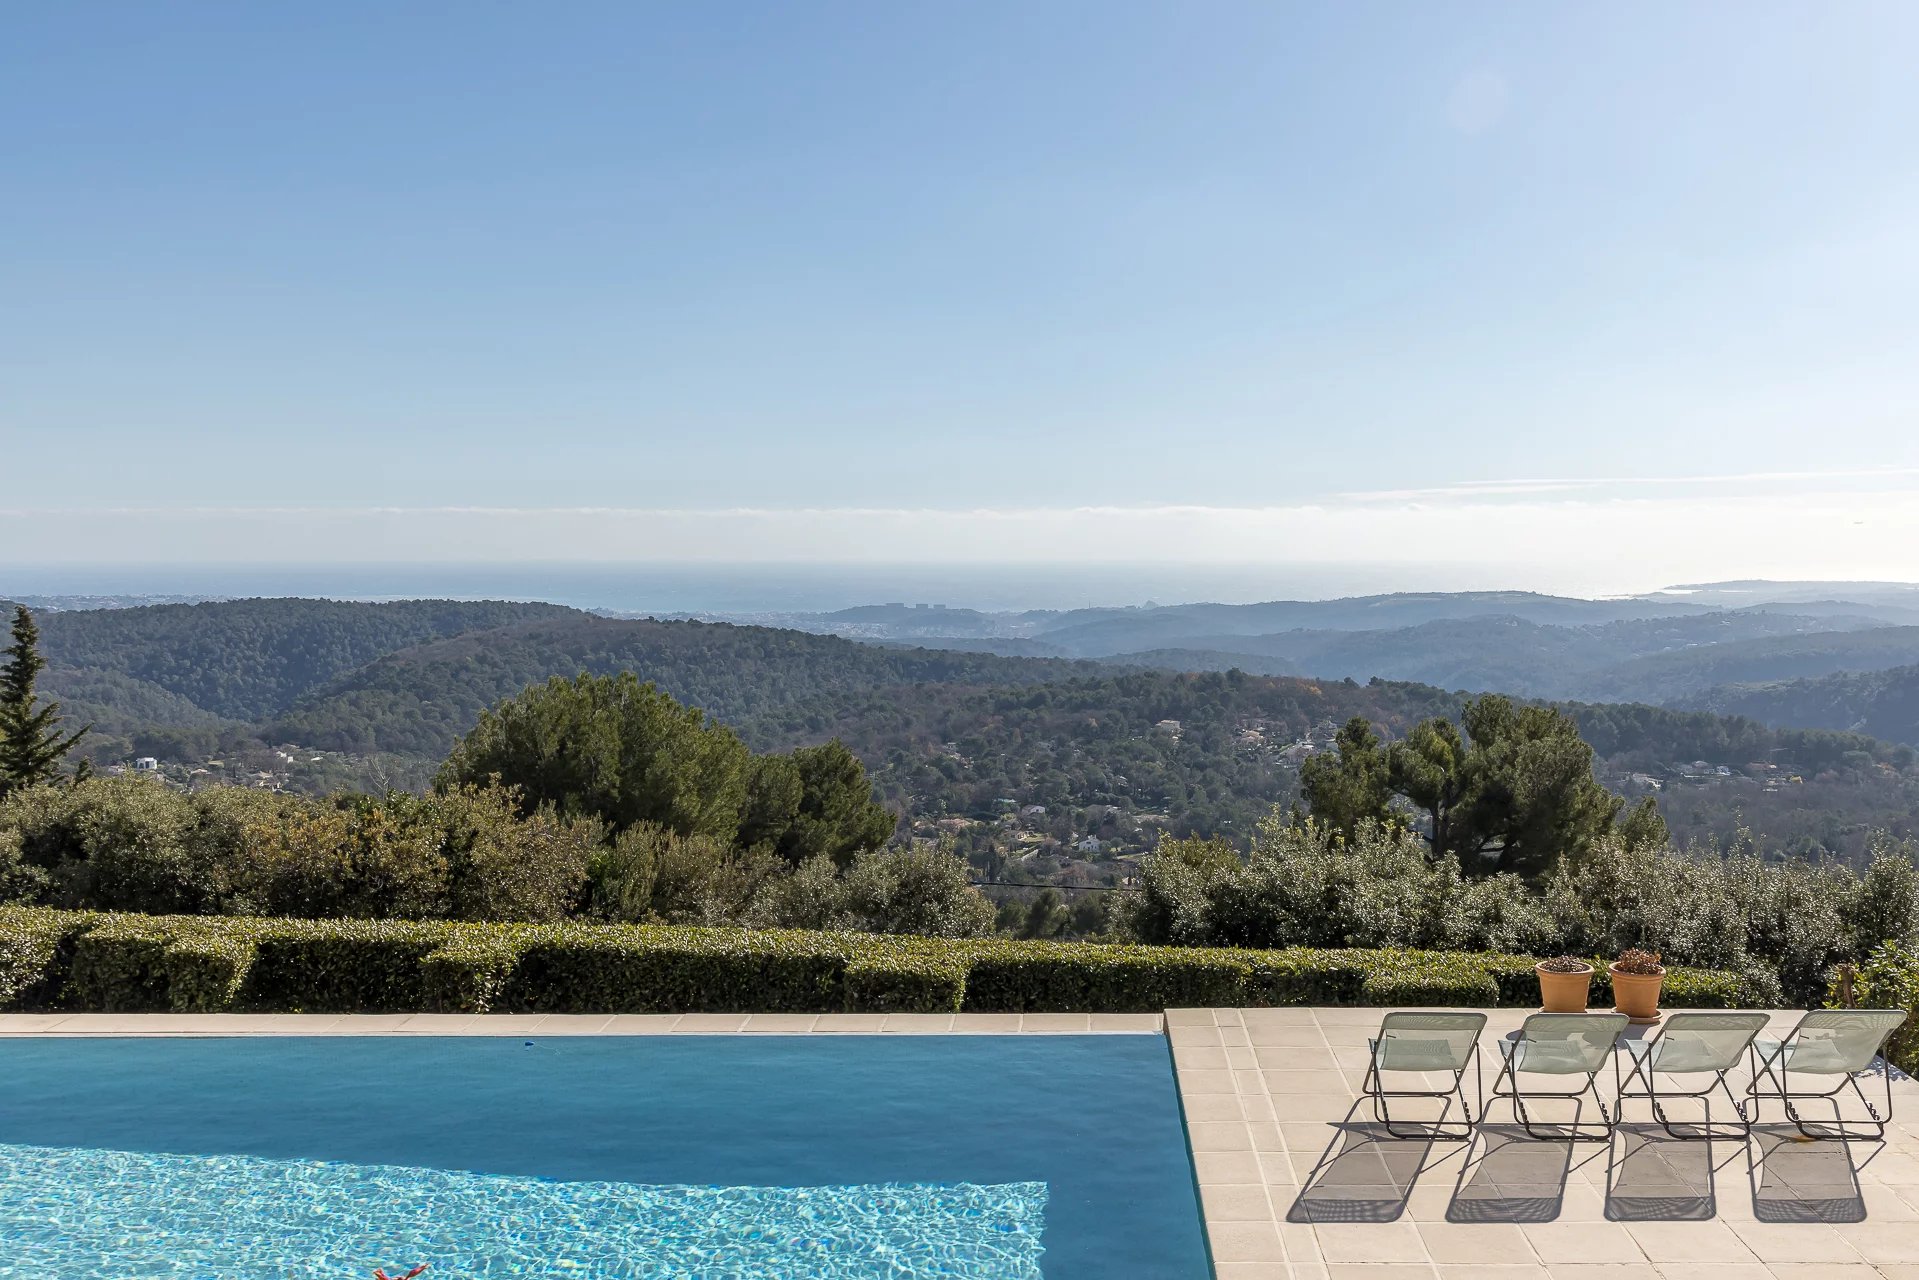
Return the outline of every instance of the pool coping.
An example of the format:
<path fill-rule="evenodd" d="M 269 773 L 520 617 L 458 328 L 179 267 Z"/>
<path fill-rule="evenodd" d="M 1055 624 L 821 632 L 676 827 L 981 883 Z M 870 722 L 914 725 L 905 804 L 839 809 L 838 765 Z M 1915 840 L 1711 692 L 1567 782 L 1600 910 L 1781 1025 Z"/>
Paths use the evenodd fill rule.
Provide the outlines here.
<path fill-rule="evenodd" d="M 1166 1022 L 1162 1014 L 1081 1014 L 1059 1013 L 993 1014 L 443 1014 L 435 1013 L 343 1014 L 0 1013 L 0 1037 L 36 1037 L 401 1036 L 621 1036 L 679 1034 L 1001 1034 L 1056 1035 L 1117 1034 L 1164 1035 Z"/>

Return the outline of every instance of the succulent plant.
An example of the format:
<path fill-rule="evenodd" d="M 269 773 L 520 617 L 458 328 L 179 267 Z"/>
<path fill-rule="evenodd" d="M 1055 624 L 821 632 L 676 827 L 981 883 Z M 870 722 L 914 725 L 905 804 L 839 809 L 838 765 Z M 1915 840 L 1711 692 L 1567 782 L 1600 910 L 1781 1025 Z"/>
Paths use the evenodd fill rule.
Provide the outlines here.
<path fill-rule="evenodd" d="M 1577 973 L 1591 970 L 1592 966 L 1586 961 L 1570 955 L 1562 955 L 1539 962 L 1537 967 L 1543 971 L 1553 973 Z"/>
<path fill-rule="evenodd" d="M 1616 972 L 1634 975 L 1656 975 L 1665 972 L 1659 953 L 1633 948 L 1622 952 L 1612 967 Z"/>

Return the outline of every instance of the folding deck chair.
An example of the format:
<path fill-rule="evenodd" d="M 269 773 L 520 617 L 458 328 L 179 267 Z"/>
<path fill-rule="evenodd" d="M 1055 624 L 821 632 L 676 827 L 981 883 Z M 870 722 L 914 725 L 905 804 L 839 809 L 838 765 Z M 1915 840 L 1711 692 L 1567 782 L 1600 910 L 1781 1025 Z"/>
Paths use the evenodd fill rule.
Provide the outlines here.
<path fill-rule="evenodd" d="M 1527 1016 L 1515 1039 L 1497 1041 L 1504 1062 L 1494 1087 L 1494 1097 L 1511 1097 L 1516 1117 L 1532 1139 L 1609 1142 L 1616 1122 L 1597 1088 L 1596 1077 L 1610 1058 L 1614 1064 L 1616 1093 L 1620 1074 L 1614 1047 L 1629 1023 L 1626 1015 L 1617 1013 L 1538 1013 Z M 1525 1106 L 1526 1098 L 1582 1099 L 1589 1091 L 1599 1110 L 1602 1133 L 1590 1133 L 1587 1125 L 1575 1121 L 1542 1130 L 1534 1125 Z M 1523 1089 L 1519 1079 L 1522 1074 L 1582 1077 L 1580 1087 L 1575 1091 Z"/>
<path fill-rule="evenodd" d="M 1483 1067 L 1479 1066 L 1477 1044 L 1488 1018 L 1480 1012 L 1390 1012 L 1383 1017 L 1377 1037 L 1368 1041 L 1369 1057 L 1362 1091 L 1371 1099 L 1375 1116 L 1391 1137 L 1460 1141 L 1471 1139 L 1474 1108 L 1464 1094 L 1463 1079 L 1469 1064 L 1476 1072 L 1476 1094 L 1482 1116 L 1484 1109 Z M 1459 1099 L 1464 1123 L 1452 1129 L 1440 1121 L 1416 1131 L 1400 1132 L 1389 1114 L 1388 1098 L 1420 1098 Z M 1386 1089 L 1383 1078 L 1385 1072 L 1452 1074 L 1450 1087 L 1440 1090 Z"/>
<path fill-rule="evenodd" d="M 1880 1055 L 1888 1038 L 1906 1021 L 1907 1011 L 1896 1009 L 1855 1010 L 1833 1009 L 1807 1012 L 1783 1041 L 1757 1040 L 1753 1043 L 1754 1077 L 1746 1092 L 1754 1099 L 1755 1121 L 1761 1099 L 1778 1098 L 1788 1117 L 1807 1138 L 1847 1141 L 1881 1141 L 1892 1114 L 1891 1068 Z M 1881 1113 L 1858 1084 L 1858 1075 L 1870 1070 L 1877 1059 L 1885 1082 L 1885 1114 Z M 1836 1117 L 1831 1125 L 1803 1120 L 1794 1102 L 1833 1100 Z M 1849 1085 L 1872 1119 L 1850 1123 L 1841 1118 L 1838 1097 Z M 1826 1091 L 1793 1089 L 1793 1076 L 1839 1079 Z"/>
<path fill-rule="evenodd" d="M 1708 1140 L 1715 1138 L 1742 1140 L 1750 1134 L 1751 1122 L 1744 1104 L 1734 1095 L 1726 1073 L 1739 1064 L 1768 1019 L 1765 1013 L 1678 1011 L 1669 1013 L 1659 1034 L 1651 1040 L 1627 1040 L 1623 1042 L 1632 1063 L 1619 1092 L 1621 1115 L 1626 1098 L 1649 1099 L 1654 1116 L 1669 1135 L 1677 1139 Z M 1667 1116 L 1662 1102 L 1680 1098 L 1701 1100 L 1705 1109 L 1705 1121 L 1692 1133 L 1681 1132 Z M 1722 1090 L 1739 1118 L 1736 1130 L 1714 1130 L 1711 1113 L 1713 1090 Z M 1714 1078 L 1702 1088 L 1690 1091 L 1659 1088 L 1658 1078 L 1663 1075 L 1693 1075 L 1710 1073 Z M 1632 1088 L 1635 1080 L 1643 1081 L 1644 1089 Z"/>

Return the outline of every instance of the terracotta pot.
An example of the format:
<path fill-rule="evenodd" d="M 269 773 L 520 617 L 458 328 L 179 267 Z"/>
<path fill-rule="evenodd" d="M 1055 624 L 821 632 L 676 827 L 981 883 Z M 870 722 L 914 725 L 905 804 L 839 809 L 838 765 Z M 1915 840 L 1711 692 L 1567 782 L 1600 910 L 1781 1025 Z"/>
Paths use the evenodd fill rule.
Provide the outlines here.
<path fill-rule="evenodd" d="M 1633 1025 L 1650 1025 L 1659 1022 L 1661 1017 L 1658 1005 L 1665 970 L 1652 974 L 1638 974 L 1622 973 L 1614 966 L 1609 966 L 1616 1012 L 1626 1014 Z"/>
<path fill-rule="evenodd" d="M 1590 984 L 1594 972 L 1591 966 L 1572 973 L 1553 972 L 1536 965 L 1535 969 L 1541 989 L 1543 1011 L 1553 1013 L 1579 1013 L 1586 1011 Z"/>

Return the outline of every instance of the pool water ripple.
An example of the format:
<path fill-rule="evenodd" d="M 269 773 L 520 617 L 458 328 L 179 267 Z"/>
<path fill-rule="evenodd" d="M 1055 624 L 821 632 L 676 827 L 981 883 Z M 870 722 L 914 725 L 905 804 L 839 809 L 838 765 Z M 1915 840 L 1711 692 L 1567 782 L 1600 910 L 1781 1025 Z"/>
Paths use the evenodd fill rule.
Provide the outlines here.
<path fill-rule="evenodd" d="M 397 1166 L 0 1144 L 0 1276 L 50 1280 L 300 1280 L 369 1275 L 376 1265 L 393 1272 L 429 1262 L 427 1280 L 558 1275 L 600 1280 L 696 1277 L 720 1280 L 916 1280 L 920 1277 L 1039 1280 L 1047 1185 L 891 1184 L 802 1187 L 718 1187 L 576 1182 Z"/>

